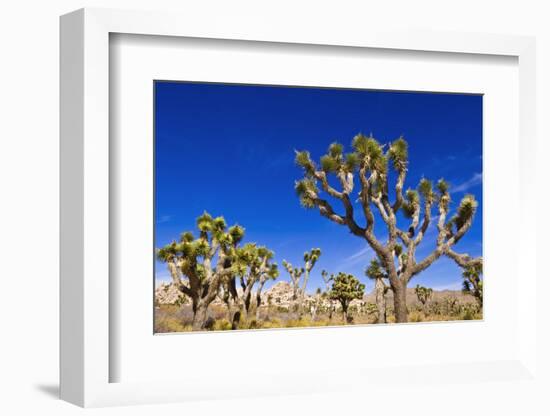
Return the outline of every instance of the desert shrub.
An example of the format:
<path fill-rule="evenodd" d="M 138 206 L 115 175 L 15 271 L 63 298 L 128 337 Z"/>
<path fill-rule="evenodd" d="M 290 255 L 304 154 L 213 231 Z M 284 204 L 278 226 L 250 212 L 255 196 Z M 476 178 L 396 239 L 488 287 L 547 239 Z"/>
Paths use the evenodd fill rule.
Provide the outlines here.
<path fill-rule="evenodd" d="M 282 328 L 285 326 L 283 322 L 279 319 L 275 318 L 263 322 L 262 327 L 263 328 L 269 329 L 270 328 Z"/>
<path fill-rule="evenodd" d="M 232 328 L 231 322 L 230 322 L 226 319 L 219 319 L 221 320 L 216 320 L 212 328 L 212 330 L 216 331 L 220 330 L 219 331 L 231 330 Z"/>
<path fill-rule="evenodd" d="M 293 319 L 289 320 L 284 323 L 284 327 L 288 328 L 295 327 L 313 327 L 326 326 L 331 325 L 331 321 L 327 319 L 325 319 L 321 320 L 321 319 L 313 321 L 310 319 L 306 317 L 305 317 L 301 319 Z"/>
<path fill-rule="evenodd" d="M 474 316 L 474 314 L 469 310 L 465 310 L 462 314 L 461 319 L 464 320 L 471 320 L 475 319 Z"/>
<path fill-rule="evenodd" d="M 421 311 L 416 311 L 416 310 L 409 313 L 408 318 L 409 322 L 422 322 L 425 320 L 425 316 L 424 315 Z"/>
<path fill-rule="evenodd" d="M 155 332 L 159 333 L 180 332 L 184 332 L 191 331 L 192 329 L 191 325 L 186 325 L 177 319 L 172 317 L 164 316 L 155 321 Z"/>

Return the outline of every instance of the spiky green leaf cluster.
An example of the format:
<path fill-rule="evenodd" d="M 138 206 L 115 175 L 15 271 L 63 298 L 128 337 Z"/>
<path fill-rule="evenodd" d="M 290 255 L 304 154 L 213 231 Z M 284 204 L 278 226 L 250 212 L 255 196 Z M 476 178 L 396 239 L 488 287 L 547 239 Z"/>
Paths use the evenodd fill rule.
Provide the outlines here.
<path fill-rule="evenodd" d="M 276 279 L 278 276 L 279 278 L 279 272 L 278 265 L 276 264 L 271 264 L 269 267 L 268 276 L 272 279 Z"/>
<path fill-rule="evenodd" d="M 436 187 L 439 193 L 439 204 L 444 210 L 448 210 L 451 200 L 449 192 L 449 184 L 442 178 L 437 181 Z"/>
<path fill-rule="evenodd" d="M 180 237 L 180 242 L 189 242 L 193 241 L 195 237 L 194 236 L 192 232 L 188 231 L 184 232 L 183 232 Z"/>
<path fill-rule="evenodd" d="M 314 248 L 309 252 L 305 252 L 304 255 L 304 261 L 317 261 L 321 254 L 321 252 L 320 248 Z"/>
<path fill-rule="evenodd" d="M 340 161 L 336 158 L 330 155 L 325 155 L 320 158 L 321 169 L 326 173 L 337 173 L 340 167 Z"/>
<path fill-rule="evenodd" d="M 197 218 L 196 223 L 200 233 L 199 237 L 195 238 L 192 232 L 188 231 L 181 234 L 179 243 L 174 241 L 157 250 L 157 258 L 163 262 L 173 262 L 177 257 L 182 273 L 192 273 L 197 276 L 204 274 L 201 270 L 200 258 L 213 257 L 213 250 L 218 246 L 225 252 L 230 253 L 242 239 L 244 235 L 244 228 L 237 225 L 233 226 L 228 229 L 225 219 L 221 216 L 214 218 L 207 212 L 205 212 Z"/>
<path fill-rule="evenodd" d="M 213 219 L 212 217 L 209 213 L 205 212 L 200 216 L 196 219 L 197 227 L 201 232 L 208 232 L 212 230 L 213 224 Z"/>
<path fill-rule="evenodd" d="M 346 159 L 344 165 L 347 172 L 353 172 L 358 167 L 360 163 L 360 159 L 358 155 L 355 153 L 349 153 L 347 154 L 346 155 Z"/>
<path fill-rule="evenodd" d="M 355 153 L 349 153 L 345 155 L 343 153 L 343 145 L 335 142 L 330 145 L 327 151 L 327 154 L 321 157 L 320 162 L 321 169 L 326 173 L 339 173 L 342 169 L 346 172 L 353 172 L 359 164 L 359 156 Z"/>
<path fill-rule="evenodd" d="M 473 278 L 478 279 L 483 272 L 483 268 L 482 263 L 477 262 L 472 264 L 471 264 L 464 268 L 463 272 L 463 276 L 466 278 Z"/>
<path fill-rule="evenodd" d="M 383 175 L 387 173 L 387 160 L 382 147 L 376 139 L 372 137 L 367 137 L 360 133 L 353 138 L 352 146 L 361 161 L 366 163 L 367 167 L 371 170 L 375 171 Z"/>
<path fill-rule="evenodd" d="M 231 236 L 233 244 L 237 244 L 241 242 L 244 237 L 245 230 L 243 226 L 238 225 L 234 225 L 228 229 L 228 234 Z"/>
<path fill-rule="evenodd" d="M 343 153 L 343 145 L 339 143 L 335 142 L 334 142 L 329 146 L 328 151 L 328 155 L 336 159 L 342 157 Z"/>
<path fill-rule="evenodd" d="M 448 192 L 449 188 L 449 184 L 442 178 L 440 179 L 439 179 L 436 186 L 437 186 L 438 191 L 442 194 L 444 194 Z"/>
<path fill-rule="evenodd" d="M 412 189 L 408 189 L 405 194 L 405 201 L 402 203 L 401 208 L 406 218 L 412 218 L 419 206 L 419 196 L 418 191 Z"/>
<path fill-rule="evenodd" d="M 456 227 L 457 231 L 461 229 L 475 214 L 478 204 L 473 195 L 469 194 L 464 197 L 461 201 L 456 214 L 453 219 L 453 221 Z"/>
<path fill-rule="evenodd" d="M 295 190 L 300 199 L 301 204 L 306 208 L 313 208 L 315 205 L 314 199 L 311 194 L 318 195 L 319 190 L 314 180 L 306 178 L 295 182 Z"/>
<path fill-rule="evenodd" d="M 365 271 L 365 275 L 369 278 L 374 280 L 378 279 L 382 279 L 386 277 L 386 276 L 385 272 L 384 272 L 381 264 L 378 259 L 372 259 L 369 265 Z"/>
<path fill-rule="evenodd" d="M 313 176 L 316 168 L 314 163 L 311 159 L 310 153 L 307 151 L 296 151 L 295 162 L 296 164 L 304 169 L 306 176 L 311 177 Z"/>
<path fill-rule="evenodd" d="M 400 138 L 391 143 L 390 147 L 388 151 L 388 158 L 392 163 L 395 170 L 399 172 L 406 169 L 408 157 L 408 145 L 404 138 L 400 137 Z"/>
<path fill-rule="evenodd" d="M 433 191 L 433 186 L 432 181 L 429 180 L 425 178 L 422 178 L 420 182 L 418 187 L 418 191 L 419 193 L 426 202 L 430 204 L 433 203 L 434 199 L 435 199 L 435 195 Z"/>
<path fill-rule="evenodd" d="M 260 274 L 265 273 L 270 278 L 276 278 L 278 274 L 277 264 L 270 264 L 269 261 L 273 258 L 274 254 L 272 251 L 263 246 L 259 246 L 254 243 L 248 243 L 235 250 L 235 260 L 232 266 L 235 274 L 242 277 L 246 276 L 256 281 L 260 276 Z M 262 263 L 266 265 L 267 270 L 263 269 Z"/>
<path fill-rule="evenodd" d="M 167 262 L 172 261 L 175 257 L 177 253 L 176 247 L 176 243 L 174 241 L 173 243 L 166 245 L 166 246 L 156 250 L 157 259 L 162 262 Z"/>

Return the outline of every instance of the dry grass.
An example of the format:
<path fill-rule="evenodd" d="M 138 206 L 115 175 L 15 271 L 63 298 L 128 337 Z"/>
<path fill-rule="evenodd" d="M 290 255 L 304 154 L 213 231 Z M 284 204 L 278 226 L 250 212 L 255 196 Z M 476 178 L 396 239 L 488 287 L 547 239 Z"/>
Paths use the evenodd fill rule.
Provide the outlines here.
<path fill-rule="evenodd" d="M 251 313 L 250 318 L 242 320 L 238 325 L 239 330 L 258 329 L 289 328 L 297 328 L 335 326 L 344 325 L 341 313 L 336 313 L 330 320 L 328 315 L 320 314 L 313 320 L 308 314 L 300 317 L 297 314 L 275 308 L 264 308 L 260 312 L 258 320 L 254 319 L 255 314 Z M 417 305 L 410 305 L 408 318 L 410 323 L 470 320 L 477 320 L 482 319 L 482 315 L 473 304 L 452 305 L 447 302 L 435 302 L 424 308 Z M 176 332 L 186 332 L 191 331 L 192 313 L 189 305 L 161 305 L 155 309 L 155 332 L 159 333 Z M 224 307 L 214 305 L 209 312 L 209 316 L 215 321 L 210 330 L 215 331 L 224 331 L 231 330 L 231 324 L 227 319 L 227 312 Z M 352 315 L 352 322 L 347 325 L 364 325 L 376 323 L 376 314 L 356 314 Z M 387 323 L 396 323 L 392 308 L 388 307 Z"/>

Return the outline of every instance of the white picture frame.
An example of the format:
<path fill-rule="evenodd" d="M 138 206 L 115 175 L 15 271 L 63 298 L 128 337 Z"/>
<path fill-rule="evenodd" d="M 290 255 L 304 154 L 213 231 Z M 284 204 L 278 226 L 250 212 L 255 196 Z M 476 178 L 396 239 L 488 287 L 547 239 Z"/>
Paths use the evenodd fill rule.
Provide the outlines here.
<path fill-rule="evenodd" d="M 99 9 L 83 9 L 61 17 L 61 356 L 61 398 L 82 407 L 179 401 L 272 394 L 286 394 L 334 392 L 358 389 L 381 379 L 389 380 L 398 375 L 403 377 L 403 389 L 449 382 L 445 375 L 452 371 L 455 379 L 473 383 L 507 381 L 518 384 L 527 381 L 537 384 L 536 339 L 536 320 L 525 318 L 535 316 L 536 300 L 536 218 L 527 208 L 533 204 L 535 157 L 535 42 L 533 38 L 499 35 L 415 32 L 386 32 L 373 29 L 351 28 L 347 31 L 312 26 L 307 31 L 291 27 L 282 28 L 274 22 L 254 22 L 244 19 L 239 25 L 222 19 L 206 27 L 201 20 L 184 15 Z M 508 358 L 495 361 L 427 364 L 420 362 L 414 368 L 384 367 L 355 370 L 345 366 L 328 371 L 330 382 L 323 381 L 316 372 L 306 371 L 289 374 L 266 374 L 271 380 L 266 384 L 251 382 L 228 387 L 226 380 L 214 381 L 198 374 L 187 376 L 178 381 L 113 382 L 110 367 L 119 358 L 111 347 L 110 311 L 114 308 L 109 279 L 112 266 L 109 249 L 111 234 L 110 173 L 113 169 L 109 146 L 110 118 L 109 36 L 116 33 L 123 34 L 310 45 L 328 45 L 338 48 L 370 48 L 392 50 L 426 51 L 449 54 L 492 55 L 502 55 L 517 58 L 519 70 L 519 188 L 518 193 L 521 224 L 516 245 L 523 283 L 517 290 L 518 344 Z M 353 341 L 353 335 L 347 334 L 348 343 Z"/>

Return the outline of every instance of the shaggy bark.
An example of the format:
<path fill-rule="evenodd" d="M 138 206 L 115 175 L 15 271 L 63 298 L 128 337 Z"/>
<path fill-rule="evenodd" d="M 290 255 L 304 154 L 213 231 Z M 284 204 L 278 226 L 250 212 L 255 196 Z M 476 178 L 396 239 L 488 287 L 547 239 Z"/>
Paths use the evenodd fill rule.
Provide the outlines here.
<path fill-rule="evenodd" d="M 259 321 L 260 319 L 260 308 L 262 301 L 261 294 L 264 286 L 267 280 L 268 279 L 260 279 L 259 285 L 256 294 L 256 320 Z"/>
<path fill-rule="evenodd" d="M 378 314 L 377 319 L 377 323 L 381 324 L 382 323 L 386 323 L 386 298 L 385 294 L 387 289 L 386 286 L 381 278 L 375 280 L 375 296 Z"/>

